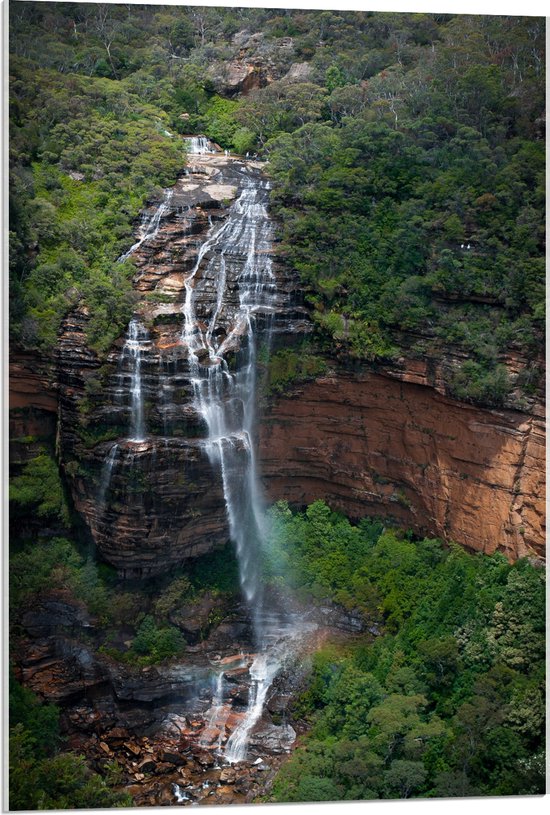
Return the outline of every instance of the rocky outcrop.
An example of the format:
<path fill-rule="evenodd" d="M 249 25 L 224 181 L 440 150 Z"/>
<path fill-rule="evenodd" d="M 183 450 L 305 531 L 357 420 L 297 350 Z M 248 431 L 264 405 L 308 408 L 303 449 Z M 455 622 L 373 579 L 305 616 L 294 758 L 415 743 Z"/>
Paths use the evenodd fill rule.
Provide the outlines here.
<path fill-rule="evenodd" d="M 227 96 L 246 95 L 251 91 L 266 87 L 271 82 L 284 78 L 288 81 L 303 81 L 311 75 L 312 69 L 308 63 L 296 63 L 292 61 L 295 54 L 293 37 L 282 37 L 277 40 L 266 39 L 264 33 L 241 30 L 233 36 L 233 51 L 231 57 L 223 61 L 215 61 L 209 66 L 208 73 L 220 93 Z"/>
<path fill-rule="evenodd" d="M 12 354 L 9 367 L 9 437 L 10 447 L 9 456 L 11 473 L 16 473 L 19 467 L 40 453 L 44 446 L 51 450 L 55 445 L 58 410 L 58 398 L 55 377 L 55 367 L 53 363 L 37 356 L 19 351 Z"/>
<path fill-rule="evenodd" d="M 313 70 L 311 63 L 307 62 L 302 62 L 300 63 L 293 63 L 290 68 L 283 78 L 284 81 L 289 82 L 306 82 L 310 81 Z"/>
<path fill-rule="evenodd" d="M 223 91 L 226 95 L 247 94 L 252 90 L 266 87 L 273 79 L 270 67 L 261 57 L 254 59 L 237 59 L 228 63 L 222 80 L 223 84 L 222 87 Z"/>
<path fill-rule="evenodd" d="M 458 402 L 435 390 L 423 364 L 401 360 L 400 368 L 352 373 L 335 367 L 332 374 L 294 389 L 291 393 L 271 401 L 262 424 L 260 450 L 264 483 L 270 499 L 285 499 L 298 507 L 320 498 L 352 517 L 375 515 L 420 533 L 455 541 L 471 549 L 490 553 L 500 549 L 510 558 L 544 554 L 544 412 L 535 406 L 530 413 L 507 410 L 489 410 Z"/>
<path fill-rule="evenodd" d="M 17 351 L 10 358 L 9 401 L 9 406 L 12 413 L 10 417 L 14 417 L 23 411 L 30 410 L 42 413 L 56 414 L 58 405 L 56 390 L 54 363 L 50 360 L 43 359 L 34 354 Z"/>
<path fill-rule="evenodd" d="M 306 688 L 311 668 L 311 655 L 328 639 L 345 640 L 340 627 L 308 630 L 294 654 L 287 652 L 285 666 L 276 677 L 267 695 L 265 710 L 253 728 L 248 759 L 232 767 L 220 766 L 218 751 L 243 720 L 253 679 L 251 667 L 256 656 L 250 646 L 251 615 L 245 606 L 236 605 L 226 619 L 199 645 L 188 647 L 184 656 L 163 664 L 144 666 L 114 660 L 99 645 L 106 642 L 104 629 L 68 591 L 50 590 L 40 595 L 34 607 L 22 610 L 12 654 L 17 679 L 47 701 L 54 701 L 61 706 L 61 728 L 68 747 L 85 755 L 92 768 L 104 773 L 106 763 L 116 761 L 122 771 L 124 784 L 131 784 L 138 804 L 175 804 L 184 794 L 189 801 L 216 803 L 242 800 L 258 794 L 294 745 L 298 731 L 303 733 L 303 723 L 293 720 L 293 699 Z M 246 636 L 236 635 L 233 624 L 238 617 L 245 623 Z M 309 606 L 302 616 L 310 616 L 313 610 Z M 203 601 L 199 599 L 197 607 L 200 616 Z"/>

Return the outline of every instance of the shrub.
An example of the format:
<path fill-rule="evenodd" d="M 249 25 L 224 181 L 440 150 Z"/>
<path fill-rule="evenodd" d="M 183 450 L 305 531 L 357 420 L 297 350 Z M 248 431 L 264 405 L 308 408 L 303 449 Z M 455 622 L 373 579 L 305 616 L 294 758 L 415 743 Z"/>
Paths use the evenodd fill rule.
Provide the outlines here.
<path fill-rule="evenodd" d="M 57 520 L 67 525 L 69 519 L 67 505 L 57 465 L 52 457 L 43 450 L 40 454 L 25 464 L 21 474 L 10 479 L 9 492 L 10 501 L 14 504 L 18 511 L 27 514 L 32 507 L 39 517 L 45 520 Z"/>

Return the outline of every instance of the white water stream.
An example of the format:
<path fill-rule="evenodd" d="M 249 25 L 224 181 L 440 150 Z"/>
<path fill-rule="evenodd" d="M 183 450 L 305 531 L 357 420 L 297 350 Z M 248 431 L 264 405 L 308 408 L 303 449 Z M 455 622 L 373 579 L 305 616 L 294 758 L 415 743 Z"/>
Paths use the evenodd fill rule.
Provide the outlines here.
<path fill-rule="evenodd" d="M 129 439 L 134 442 L 144 442 L 146 431 L 145 424 L 141 366 L 143 348 L 149 344 L 148 330 L 134 317 L 130 322 L 125 343 L 123 349 L 122 360 L 128 359 L 130 363 L 130 403 L 131 415 Z"/>
<path fill-rule="evenodd" d="M 271 228 L 264 199 L 267 186 L 265 181 L 246 179 L 246 184 L 223 226 L 213 228 L 201 247 L 194 267 L 185 282 L 184 325 L 182 338 L 188 349 L 189 360 L 195 407 L 206 423 L 208 430 L 206 450 L 212 464 L 220 468 L 231 535 L 236 547 L 243 593 L 254 614 L 256 642 L 261 640 L 260 622 L 262 605 L 261 546 L 266 537 L 263 503 L 259 492 L 254 443 L 256 394 L 256 317 L 263 316 L 263 339 L 269 345 L 270 323 L 276 289 L 269 250 L 271 242 Z M 194 310 L 194 289 L 199 269 L 203 278 L 215 277 L 217 283 L 216 304 L 207 329 L 201 329 Z M 226 275 L 228 263 L 240 264 L 238 302 L 227 302 Z M 216 323 L 223 308 L 230 310 L 232 330 L 219 345 L 214 336 Z M 231 371 L 224 355 L 238 344 L 240 348 L 235 371 Z"/>
<path fill-rule="evenodd" d="M 100 510 L 104 509 L 106 502 L 107 492 L 110 484 L 119 446 L 118 443 L 114 443 L 110 449 L 109 453 L 104 462 L 101 470 L 100 479 L 98 499 Z"/>
<path fill-rule="evenodd" d="M 198 155 L 210 154 L 214 152 L 211 148 L 209 140 L 204 136 L 195 136 L 193 137 L 186 137 L 185 141 L 187 142 L 188 148 L 188 153 Z"/>
<path fill-rule="evenodd" d="M 224 749 L 225 761 L 238 762 L 246 758 L 250 734 L 261 716 L 269 689 L 297 635 L 297 630 L 268 610 L 262 583 L 262 550 L 267 534 L 264 506 L 259 488 L 255 448 L 256 392 L 256 357 L 258 334 L 269 347 L 271 332 L 271 319 L 275 310 L 276 284 L 271 261 L 272 228 L 266 206 L 268 183 L 252 175 L 245 177 L 242 190 L 223 224 L 212 228 L 199 251 L 195 265 L 185 282 L 184 322 L 182 340 L 187 345 L 195 408 L 204 419 L 208 430 L 206 451 L 212 464 L 221 474 L 231 539 L 236 547 L 242 592 L 251 611 L 257 654 L 250 667 L 251 682 L 248 705 L 242 720 L 232 733 Z M 216 294 L 208 325 L 201 325 L 195 311 L 195 292 L 202 280 L 216 280 Z M 223 674 L 220 674 L 206 730 L 224 724 L 218 720 L 223 704 Z M 222 314 L 232 327 L 221 342 L 216 339 L 216 327 Z M 228 291 L 227 280 L 235 277 L 235 263 L 238 267 L 238 297 Z M 238 348 L 236 364 L 230 367 L 226 358 Z"/>
<path fill-rule="evenodd" d="M 117 262 L 122 262 L 132 255 L 142 244 L 151 240 L 157 236 L 161 223 L 162 219 L 170 209 L 170 205 L 174 189 L 170 188 L 164 191 L 164 199 L 149 217 L 142 218 L 139 230 L 139 236 L 137 241 L 124 253 L 118 258 Z"/>

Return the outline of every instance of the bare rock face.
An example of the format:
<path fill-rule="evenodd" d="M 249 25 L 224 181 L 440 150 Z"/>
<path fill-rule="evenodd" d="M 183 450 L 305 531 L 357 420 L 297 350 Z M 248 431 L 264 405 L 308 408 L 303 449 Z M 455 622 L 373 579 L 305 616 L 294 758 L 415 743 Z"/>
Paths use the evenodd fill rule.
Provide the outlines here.
<path fill-rule="evenodd" d="M 56 434 L 58 403 L 55 379 L 55 366 L 53 362 L 24 352 L 13 353 L 10 359 L 9 372 L 9 449 L 10 471 L 14 473 L 29 460 L 38 455 L 46 442 L 48 448 L 52 448 Z"/>
<path fill-rule="evenodd" d="M 544 554 L 544 459 L 545 453 L 544 412 L 535 406 L 530 414 L 509 410 L 487 410 L 455 401 L 434 390 L 412 361 L 409 373 L 405 361 L 399 370 L 348 372 L 338 370 L 270 403 L 262 427 L 260 453 L 264 482 L 271 500 L 285 499 L 298 506 L 320 498 L 354 518 L 376 514 L 419 532 L 455 541 L 473 550 L 491 553 L 498 549 L 511 558 Z"/>
<path fill-rule="evenodd" d="M 230 95 L 239 93 L 245 95 L 254 89 L 259 89 L 265 87 L 273 80 L 269 65 L 264 62 L 260 57 L 252 60 L 244 60 L 238 59 L 229 63 L 223 81 L 223 90 Z"/>
<path fill-rule="evenodd" d="M 292 37 L 281 37 L 277 41 L 267 40 L 262 32 L 253 32 L 243 30 L 234 34 L 232 58 L 223 62 L 218 60 L 209 66 L 208 73 L 218 90 L 225 95 L 245 95 L 254 90 L 266 87 L 270 83 L 283 77 L 291 81 L 304 81 L 305 77 L 310 75 L 311 71 L 307 63 L 293 63 L 294 45 Z"/>
<path fill-rule="evenodd" d="M 287 73 L 283 78 L 286 82 L 306 82 L 310 80 L 313 69 L 311 63 L 307 62 L 303 62 L 299 63 L 293 63 Z"/>

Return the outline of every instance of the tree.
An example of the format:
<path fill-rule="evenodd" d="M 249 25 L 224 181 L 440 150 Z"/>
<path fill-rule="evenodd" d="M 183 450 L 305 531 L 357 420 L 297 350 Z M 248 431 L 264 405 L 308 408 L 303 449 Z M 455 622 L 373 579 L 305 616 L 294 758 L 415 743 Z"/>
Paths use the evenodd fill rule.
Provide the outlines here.
<path fill-rule="evenodd" d="M 369 736 L 374 749 L 383 758 L 385 762 L 389 762 L 398 753 L 402 741 L 409 732 L 421 724 L 420 714 L 426 704 L 426 698 L 418 694 L 406 696 L 391 693 L 383 702 L 370 710 L 367 717 L 369 728 Z"/>
<path fill-rule="evenodd" d="M 386 797 L 394 797 L 407 798 L 425 782 L 427 773 L 422 763 L 417 761 L 399 760 L 399 759 L 392 762 L 390 766 L 384 773 L 384 782 L 386 790 Z"/>

